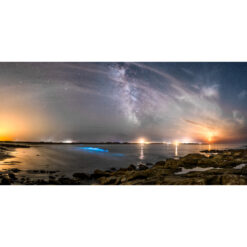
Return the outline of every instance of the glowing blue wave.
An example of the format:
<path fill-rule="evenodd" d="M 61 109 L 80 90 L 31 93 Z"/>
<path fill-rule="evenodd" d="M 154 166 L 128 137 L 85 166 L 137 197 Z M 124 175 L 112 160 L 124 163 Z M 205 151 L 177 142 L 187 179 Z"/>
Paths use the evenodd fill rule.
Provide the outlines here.
<path fill-rule="evenodd" d="M 83 150 L 87 151 L 91 153 L 96 153 L 96 152 L 100 153 L 104 154 L 102 153 L 108 153 L 106 154 L 112 156 L 121 157 L 125 155 L 121 153 L 110 153 L 109 150 L 95 147 L 79 147 L 76 149 Z"/>
<path fill-rule="evenodd" d="M 101 152 L 109 152 L 109 150 L 100 148 L 92 147 L 81 147 L 78 149 L 89 150 L 87 151 Z"/>

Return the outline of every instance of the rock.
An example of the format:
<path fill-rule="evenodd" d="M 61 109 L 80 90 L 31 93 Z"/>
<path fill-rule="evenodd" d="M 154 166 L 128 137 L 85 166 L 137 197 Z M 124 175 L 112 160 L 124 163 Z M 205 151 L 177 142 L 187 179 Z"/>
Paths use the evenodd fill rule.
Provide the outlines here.
<path fill-rule="evenodd" d="M 169 169 L 173 169 L 178 168 L 180 163 L 179 162 L 178 160 L 172 159 L 167 159 L 164 165 L 164 168 Z"/>
<path fill-rule="evenodd" d="M 128 171 L 136 170 L 136 166 L 132 164 L 128 166 L 130 167 L 127 168 Z"/>
<path fill-rule="evenodd" d="M 4 185 L 11 185 L 11 180 L 8 178 L 4 176 L 2 178 L 1 184 Z"/>
<path fill-rule="evenodd" d="M 153 163 L 146 163 L 146 166 L 150 166 L 149 167 L 153 166 Z"/>
<path fill-rule="evenodd" d="M 247 166 L 244 166 L 241 170 L 241 174 L 245 176 L 247 176 Z"/>
<path fill-rule="evenodd" d="M 102 177 L 98 179 L 99 183 L 102 185 L 112 185 L 116 183 L 117 177 L 113 176 L 109 176 L 111 177 Z M 120 182 L 120 179 L 119 180 Z"/>
<path fill-rule="evenodd" d="M 91 176 L 91 178 L 96 179 L 104 176 L 108 176 L 111 174 L 109 172 L 103 171 L 98 169 L 97 168 Z"/>
<path fill-rule="evenodd" d="M 206 183 L 206 179 L 204 178 L 198 177 L 200 178 L 195 177 L 189 178 L 184 177 L 168 176 L 169 177 L 165 177 L 163 181 L 161 181 L 161 184 L 170 185 L 205 185 Z"/>
<path fill-rule="evenodd" d="M 226 150 L 217 150 L 211 149 L 213 150 L 202 150 L 199 152 L 204 153 L 221 153 L 225 151 Z"/>
<path fill-rule="evenodd" d="M 78 185 L 79 183 L 79 182 L 69 178 L 65 177 L 62 177 L 58 179 L 58 182 L 62 185 Z"/>
<path fill-rule="evenodd" d="M 166 164 L 166 161 L 159 161 L 155 163 L 154 168 L 158 168 L 156 167 L 162 168 L 163 167 L 164 168 Z"/>
<path fill-rule="evenodd" d="M 50 184 L 46 181 L 42 179 L 38 179 L 38 180 L 33 183 L 33 184 L 40 185 L 46 185 Z"/>
<path fill-rule="evenodd" d="M 9 170 L 15 173 L 17 173 L 21 171 L 21 170 L 17 168 L 13 168 Z"/>
<path fill-rule="evenodd" d="M 190 168 L 194 167 L 198 165 L 198 161 L 205 158 L 205 156 L 204 155 L 195 153 L 196 154 L 189 154 L 184 157 L 183 157 L 179 160 L 182 165 L 179 166 L 183 166 L 189 168 Z"/>
<path fill-rule="evenodd" d="M 221 182 L 222 180 L 222 185 L 242 185 L 246 184 L 246 180 L 242 177 L 235 175 L 229 174 L 225 174 L 227 175 L 222 175 Z"/>
<path fill-rule="evenodd" d="M 199 167 L 217 167 L 218 165 L 216 161 L 212 159 L 204 157 L 204 158 L 198 160 L 197 165 Z"/>
<path fill-rule="evenodd" d="M 145 165 L 141 164 L 138 165 L 138 170 L 145 170 L 149 168 Z"/>
<path fill-rule="evenodd" d="M 16 177 L 14 173 L 9 173 L 8 175 L 11 180 L 16 180 Z"/>
<path fill-rule="evenodd" d="M 86 180 L 90 179 L 90 175 L 89 175 L 85 173 L 75 173 L 74 172 L 73 177 L 77 178 L 81 180 Z"/>
<path fill-rule="evenodd" d="M 145 179 L 147 178 L 149 174 L 144 170 L 142 171 L 135 171 L 129 174 L 128 173 L 126 177 L 127 181 L 130 181 L 136 179 Z"/>

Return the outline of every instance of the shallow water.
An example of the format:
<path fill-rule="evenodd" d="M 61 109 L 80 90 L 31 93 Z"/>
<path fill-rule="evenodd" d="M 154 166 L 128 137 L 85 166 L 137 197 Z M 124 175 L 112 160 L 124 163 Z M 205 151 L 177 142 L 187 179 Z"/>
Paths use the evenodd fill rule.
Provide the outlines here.
<path fill-rule="evenodd" d="M 196 167 L 189 169 L 184 168 L 182 167 L 180 172 L 174 173 L 177 175 L 187 174 L 188 173 L 196 171 L 195 172 L 199 171 L 198 172 L 210 170 L 215 168 L 211 167 L 204 168 L 200 167 Z"/>
<path fill-rule="evenodd" d="M 114 168 L 126 167 L 131 164 L 152 163 L 169 158 L 177 158 L 192 153 L 198 153 L 202 150 L 217 149 L 240 148 L 244 145 L 235 144 L 201 145 L 181 144 L 177 146 L 169 144 L 147 144 L 143 145 L 137 144 L 93 145 L 47 145 L 35 145 L 30 148 L 18 148 L 11 153 L 14 157 L 0 161 L 0 170 L 16 168 L 22 170 L 21 174 L 28 170 L 41 170 L 58 171 L 62 174 L 69 176 L 76 172 L 84 172 L 91 173 L 96 169 L 100 169 L 104 170 Z M 46 175 L 38 175 L 42 177 Z"/>
<path fill-rule="evenodd" d="M 247 164 L 240 164 L 235 167 L 233 168 L 236 169 L 240 169 L 244 168 Z"/>

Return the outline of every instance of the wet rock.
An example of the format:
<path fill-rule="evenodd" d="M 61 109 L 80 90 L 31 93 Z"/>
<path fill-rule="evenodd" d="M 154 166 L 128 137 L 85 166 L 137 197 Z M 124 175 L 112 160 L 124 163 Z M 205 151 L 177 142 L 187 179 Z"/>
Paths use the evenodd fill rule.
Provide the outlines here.
<path fill-rule="evenodd" d="M 11 180 L 8 178 L 4 176 L 3 176 L 1 181 L 1 185 L 11 185 Z"/>
<path fill-rule="evenodd" d="M 27 173 L 34 174 L 53 174 L 58 172 L 60 171 L 54 171 L 50 170 L 52 171 L 46 170 L 26 170 Z"/>
<path fill-rule="evenodd" d="M 8 175 L 11 180 L 16 180 L 17 179 L 14 173 L 9 173 Z"/>
<path fill-rule="evenodd" d="M 138 165 L 138 170 L 147 170 L 149 168 L 145 165 L 141 164 Z"/>
<path fill-rule="evenodd" d="M 74 172 L 73 177 L 77 178 L 81 180 L 86 180 L 90 179 L 90 175 L 89 175 L 85 173 L 75 173 Z"/>
<path fill-rule="evenodd" d="M 214 149 L 210 150 L 202 150 L 199 152 L 204 153 L 221 153 L 225 151 L 223 150 L 217 150 Z"/>
<path fill-rule="evenodd" d="M 221 178 L 221 184 L 226 185 L 237 185 L 241 184 L 241 178 L 239 176 L 230 174 L 224 174 L 226 175 L 222 175 Z"/>
<path fill-rule="evenodd" d="M 204 159 L 205 157 L 204 155 L 200 154 L 189 154 L 184 157 L 180 158 L 180 160 L 179 160 L 182 165 L 183 166 L 188 168 L 192 168 L 196 166 L 198 166 L 198 161 Z"/>
<path fill-rule="evenodd" d="M 98 179 L 99 183 L 103 185 L 113 185 L 117 182 L 116 181 L 118 178 L 114 176 L 109 176 L 111 177 L 102 177 Z M 120 178 L 119 181 L 120 183 Z"/>
<path fill-rule="evenodd" d="M 166 163 L 166 161 L 159 161 L 155 163 L 154 167 L 156 168 L 160 167 L 158 168 L 164 168 Z"/>
<path fill-rule="evenodd" d="M 146 163 L 146 166 L 150 166 L 149 167 L 153 166 L 153 163 Z"/>
<path fill-rule="evenodd" d="M 132 164 L 128 166 L 130 167 L 127 168 L 128 171 L 136 170 L 136 166 Z"/>
<path fill-rule="evenodd" d="M 60 183 L 54 178 L 56 177 L 50 176 L 49 177 L 49 182 L 47 182 L 51 185 L 59 185 Z"/>
<path fill-rule="evenodd" d="M 226 174 L 211 176 L 207 177 L 207 184 L 210 185 L 246 185 L 247 183 L 247 182 L 246 178 L 243 177 L 235 174 L 230 174 L 224 173 Z"/>
<path fill-rule="evenodd" d="M 97 168 L 91 176 L 92 179 L 96 179 L 104 176 L 108 176 L 111 174 L 109 172 L 103 171 L 98 169 Z"/>
<path fill-rule="evenodd" d="M 21 170 L 17 168 L 13 168 L 9 170 L 13 172 L 13 173 L 17 173 L 21 171 Z"/>
<path fill-rule="evenodd" d="M 60 177 L 58 180 L 59 184 L 64 185 L 78 185 L 79 183 L 79 182 L 73 179 L 72 179 L 65 177 Z"/>
<path fill-rule="evenodd" d="M 164 165 L 164 168 L 168 169 L 172 169 L 177 168 L 179 167 L 180 163 L 178 160 L 172 159 L 167 159 Z"/>
<path fill-rule="evenodd" d="M 127 182 L 128 181 L 130 181 L 136 179 L 144 179 L 148 177 L 149 175 L 147 172 L 143 171 L 135 171 L 137 172 L 133 172 L 126 175 Z"/>
<path fill-rule="evenodd" d="M 200 159 L 199 159 L 197 163 L 197 166 L 200 167 L 217 167 L 218 165 L 216 161 L 212 159 L 204 157 Z"/>
<path fill-rule="evenodd" d="M 48 185 L 49 183 L 49 182 L 42 179 L 38 179 L 38 180 L 33 183 L 33 184 L 40 185 Z"/>
<path fill-rule="evenodd" d="M 183 177 L 168 176 L 167 178 L 166 176 L 162 182 L 161 180 L 161 184 L 168 185 L 205 185 L 206 183 L 206 179 L 204 178 L 199 177 L 195 177 L 189 178 Z"/>

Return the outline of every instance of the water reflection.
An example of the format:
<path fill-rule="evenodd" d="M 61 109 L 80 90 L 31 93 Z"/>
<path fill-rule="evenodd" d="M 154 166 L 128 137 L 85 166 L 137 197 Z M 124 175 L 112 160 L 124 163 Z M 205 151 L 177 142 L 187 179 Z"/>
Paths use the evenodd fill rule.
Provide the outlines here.
<path fill-rule="evenodd" d="M 208 151 L 211 151 L 211 144 L 208 144 Z"/>
<path fill-rule="evenodd" d="M 140 154 L 139 159 L 143 160 L 144 158 L 144 144 L 140 144 Z"/>
<path fill-rule="evenodd" d="M 178 155 L 178 144 L 175 144 L 175 157 L 179 156 Z"/>

